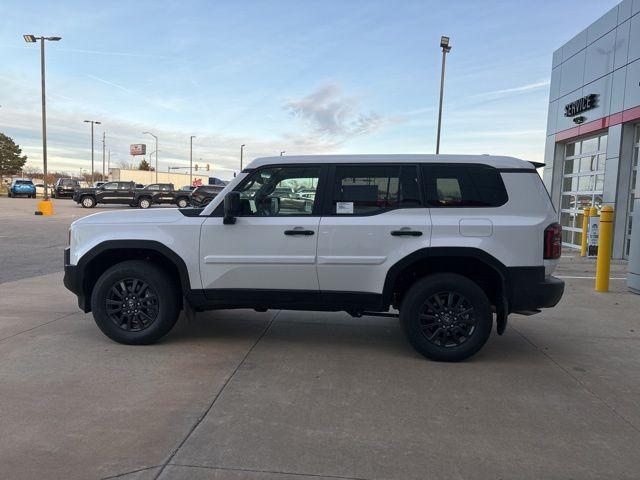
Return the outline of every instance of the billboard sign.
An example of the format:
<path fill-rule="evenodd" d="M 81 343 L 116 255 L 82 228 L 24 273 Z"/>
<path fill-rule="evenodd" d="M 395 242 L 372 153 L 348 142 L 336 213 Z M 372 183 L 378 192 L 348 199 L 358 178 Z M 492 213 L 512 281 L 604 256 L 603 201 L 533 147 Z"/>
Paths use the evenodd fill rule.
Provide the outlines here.
<path fill-rule="evenodd" d="M 134 156 L 141 155 L 145 155 L 146 153 L 146 144 L 134 144 L 130 145 L 130 155 Z"/>

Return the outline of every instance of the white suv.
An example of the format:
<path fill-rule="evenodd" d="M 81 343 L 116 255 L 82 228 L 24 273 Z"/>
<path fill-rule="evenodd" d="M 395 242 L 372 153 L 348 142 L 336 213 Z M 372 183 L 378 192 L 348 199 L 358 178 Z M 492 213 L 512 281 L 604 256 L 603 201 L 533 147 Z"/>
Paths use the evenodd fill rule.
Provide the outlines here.
<path fill-rule="evenodd" d="M 78 296 L 79 306 L 86 312 L 92 311 L 99 328 L 114 341 L 130 344 L 154 343 L 172 329 L 182 308 L 198 311 L 235 308 L 345 311 L 352 315 L 392 315 L 395 308 L 410 343 L 430 359 L 456 361 L 469 357 L 483 346 L 491 332 L 495 314 L 497 333 L 503 333 L 509 313 L 531 314 L 555 305 L 562 297 L 564 282 L 551 276 L 561 254 L 561 230 L 547 192 L 532 163 L 509 157 L 439 155 L 341 155 L 262 158 L 255 160 L 205 208 L 106 212 L 79 219 L 70 226 L 70 246 L 65 252 L 65 285 Z"/>

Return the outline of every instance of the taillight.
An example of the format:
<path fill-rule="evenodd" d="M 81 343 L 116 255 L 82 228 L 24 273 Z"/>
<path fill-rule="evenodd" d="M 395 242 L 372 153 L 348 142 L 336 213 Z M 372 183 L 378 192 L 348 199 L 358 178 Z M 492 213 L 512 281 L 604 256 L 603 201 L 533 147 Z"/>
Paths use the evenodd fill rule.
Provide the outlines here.
<path fill-rule="evenodd" d="M 544 259 L 559 259 L 561 255 L 562 241 L 562 226 L 558 223 L 553 223 L 546 228 L 544 232 Z"/>

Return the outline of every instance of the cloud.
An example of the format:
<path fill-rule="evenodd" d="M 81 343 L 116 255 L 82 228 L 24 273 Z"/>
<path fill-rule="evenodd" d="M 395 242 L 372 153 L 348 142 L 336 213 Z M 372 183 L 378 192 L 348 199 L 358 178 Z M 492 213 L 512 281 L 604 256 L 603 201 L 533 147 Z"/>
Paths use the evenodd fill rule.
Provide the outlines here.
<path fill-rule="evenodd" d="M 368 134 L 374 132 L 391 119 L 383 117 L 374 112 L 366 113 L 361 112 L 359 102 L 355 97 L 349 97 L 341 96 L 341 87 L 336 84 L 327 84 L 318 88 L 313 92 L 300 100 L 288 100 L 283 107 L 294 116 L 302 120 L 309 125 L 314 133 L 332 140 L 345 140 L 357 136 Z"/>
<path fill-rule="evenodd" d="M 548 87 L 550 84 L 550 80 L 545 80 L 515 87 L 476 94 L 471 96 L 470 98 L 500 97 L 509 95 L 514 94 L 524 93 Z"/>

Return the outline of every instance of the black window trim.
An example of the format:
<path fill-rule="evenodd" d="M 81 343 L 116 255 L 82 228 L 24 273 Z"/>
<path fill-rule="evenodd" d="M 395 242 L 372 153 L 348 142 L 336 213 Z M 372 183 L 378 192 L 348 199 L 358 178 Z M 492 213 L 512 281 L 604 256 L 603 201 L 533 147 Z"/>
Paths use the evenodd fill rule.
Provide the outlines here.
<path fill-rule="evenodd" d="M 426 208 L 426 193 L 423 187 L 421 163 L 409 162 L 353 162 L 351 163 L 337 163 L 329 164 L 329 169 L 327 179 L 325 186 L 322 216 L 331 217 L 365 217 L 379 215 L 395 210 L 407 209 Z M 411 166 L 417 168 L 419 196 L 420 204 L 411 206 L 396 206 L 365 213 L 339 214 L 333 211 L 333 199 L 336 170 L 337 167 L 344 167 L 388 166 Z"/>
<path fill-rule="evenodd" d="M 432 166 L 446 167 L 455 166 L 480 166 L 495 170 L 505 192 L 505 201 L 498 205 L 431 205 L 428 197 L 428 193 L 424 187 L 424 201 L 426 208 L 441 209 L 474 209 L 499 208 L 505 205 L 509 202 L 509 194 L 501 174 L 501 169 L 494 166 L 483 163 L 462 163 L 424 162 L 421 166 L 420 170 L 423 175 L 426 175 L 425 168 Z M 528 173 L 530 169 L 518 169 L 519 173 L 521 171 Z"/>

